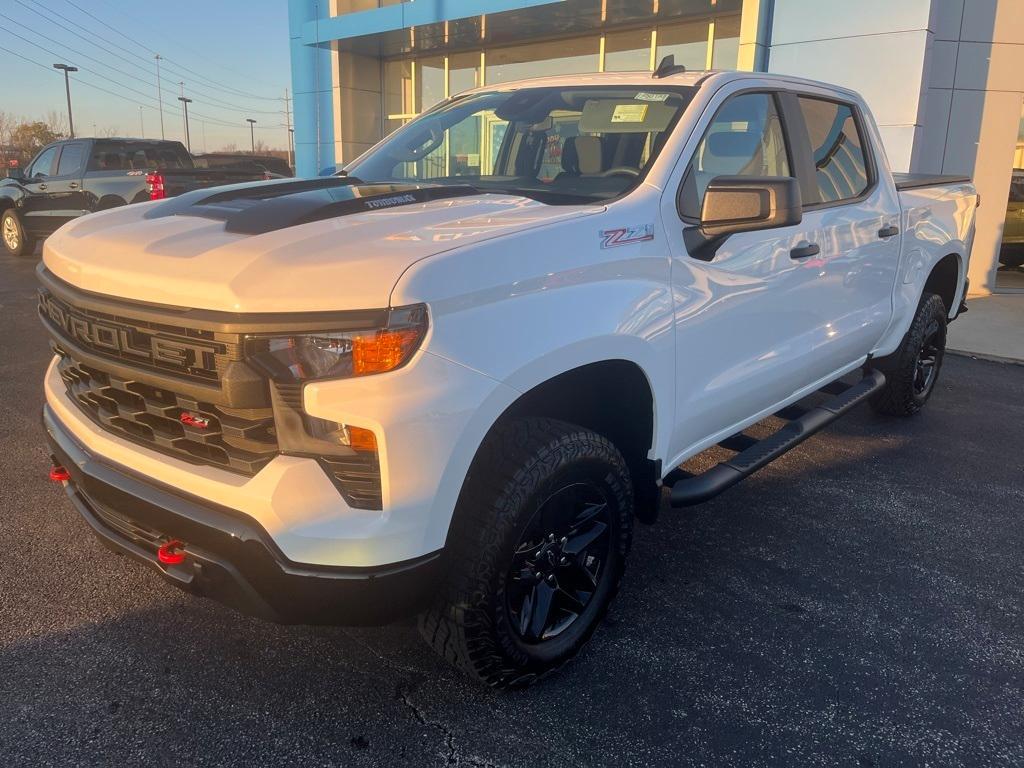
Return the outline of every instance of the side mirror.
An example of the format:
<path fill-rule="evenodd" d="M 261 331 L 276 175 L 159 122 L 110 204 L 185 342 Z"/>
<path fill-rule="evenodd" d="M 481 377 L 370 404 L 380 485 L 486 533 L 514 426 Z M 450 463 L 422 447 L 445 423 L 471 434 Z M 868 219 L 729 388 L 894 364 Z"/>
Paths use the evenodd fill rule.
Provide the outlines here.
<path fill-rule="evenodd" d="M 691 256 L 709 262 L 722 244 L 731 234 L 791 226 L 802 221 L 802 204 L 799 185 L 796 179 L 789 177 L 765 177 L 717 176 L 709 183 L 703 199 L 700 224 L 684 230 L 684 242 Z"/>
<path fill-rule="evenodd" d="M 7 178 L 18 180 L 23 180 L 25 176 L 24 170 L 20 167 L 15 167 L 13 168 L 9 168 L 7 172 Z"/>

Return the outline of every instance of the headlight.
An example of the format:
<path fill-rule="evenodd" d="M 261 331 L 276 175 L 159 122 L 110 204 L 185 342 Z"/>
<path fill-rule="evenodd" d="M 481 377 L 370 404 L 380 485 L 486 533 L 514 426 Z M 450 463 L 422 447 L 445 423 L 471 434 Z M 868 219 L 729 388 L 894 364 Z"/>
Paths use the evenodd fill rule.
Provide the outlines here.
<path fill-rule="evenodd" d="M 394 370 L 405 364 L 419 347 L 426 333 L 428 323 L 426 307 L 422 304 L 390 310 L 386 327 L 338 333 L 329 332 L 271 337 L 256 336 L 247 340 L 248 356 L 250 362 L 277 382 L 302 382 L 319 379 L 334 379 L 368 375 Z"/>

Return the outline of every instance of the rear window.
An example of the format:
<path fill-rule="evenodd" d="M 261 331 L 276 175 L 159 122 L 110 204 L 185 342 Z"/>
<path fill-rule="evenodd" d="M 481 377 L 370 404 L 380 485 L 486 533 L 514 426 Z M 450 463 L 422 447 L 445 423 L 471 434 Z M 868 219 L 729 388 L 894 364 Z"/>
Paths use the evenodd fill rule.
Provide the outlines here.
<path fill-rule="evenodd" d="M 852 107 L 848 105 L 809 97 L 801 96 L 799 102 L 809 135 L 814 164 L 819 200 L 811 202 L 834 203 L 856 198 L 866 191 L 870 183 L 868 166 L 859 129 Z"/>
<path fill-rule="evenodd" d="M 175 143 L 151 142 L 129 142 L 106 141 L 95 143 L 89 162 L 89 170 L 104 172 L 148 171 L 158 168 L 181 169 L 191 169 L 193 165 L 190 157 L 184 147 Z"/>

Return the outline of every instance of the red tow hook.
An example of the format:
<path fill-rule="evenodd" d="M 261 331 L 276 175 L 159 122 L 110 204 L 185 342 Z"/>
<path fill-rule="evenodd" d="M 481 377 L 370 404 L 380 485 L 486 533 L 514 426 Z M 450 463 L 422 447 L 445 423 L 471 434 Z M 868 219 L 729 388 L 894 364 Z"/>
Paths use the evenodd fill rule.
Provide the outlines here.
<path fill-rule="evenodd" d="M 184 551 L 184 543 L 177 539 L 166 542 L 157 549 L 157 557 L 160 562 L 166 565 L 175 565 L 184 562 L 186 555 Z"/>
<path fill-rule="evenodd" d="M 63 482 L 71 480 L 71 476 L 67 469 L 60 465 L 53 465 L 49 472 L 49 480 L 56 482 Z"/>

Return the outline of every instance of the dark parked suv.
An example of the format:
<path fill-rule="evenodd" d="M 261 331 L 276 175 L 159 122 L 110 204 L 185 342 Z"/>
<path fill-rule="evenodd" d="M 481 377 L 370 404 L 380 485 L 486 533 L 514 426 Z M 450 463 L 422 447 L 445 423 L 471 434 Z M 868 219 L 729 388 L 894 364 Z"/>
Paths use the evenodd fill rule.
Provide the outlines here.
<path fill-rule="evenodd" d="M 0 242 L 7 253 L 15 256 L 32 255 L 37 240 L 44 238 L 71 219 L 89 213 L 137 202 L 166 197 L 204 187 L 267 178 L 265 171 L 253 165 L 228 169 L 197 169 L 191 156 L 179 141 L 83 138 L 59 141 L 42 148 L 23 173 L 12 171 L 7 179 L 0 181 Z"/>

